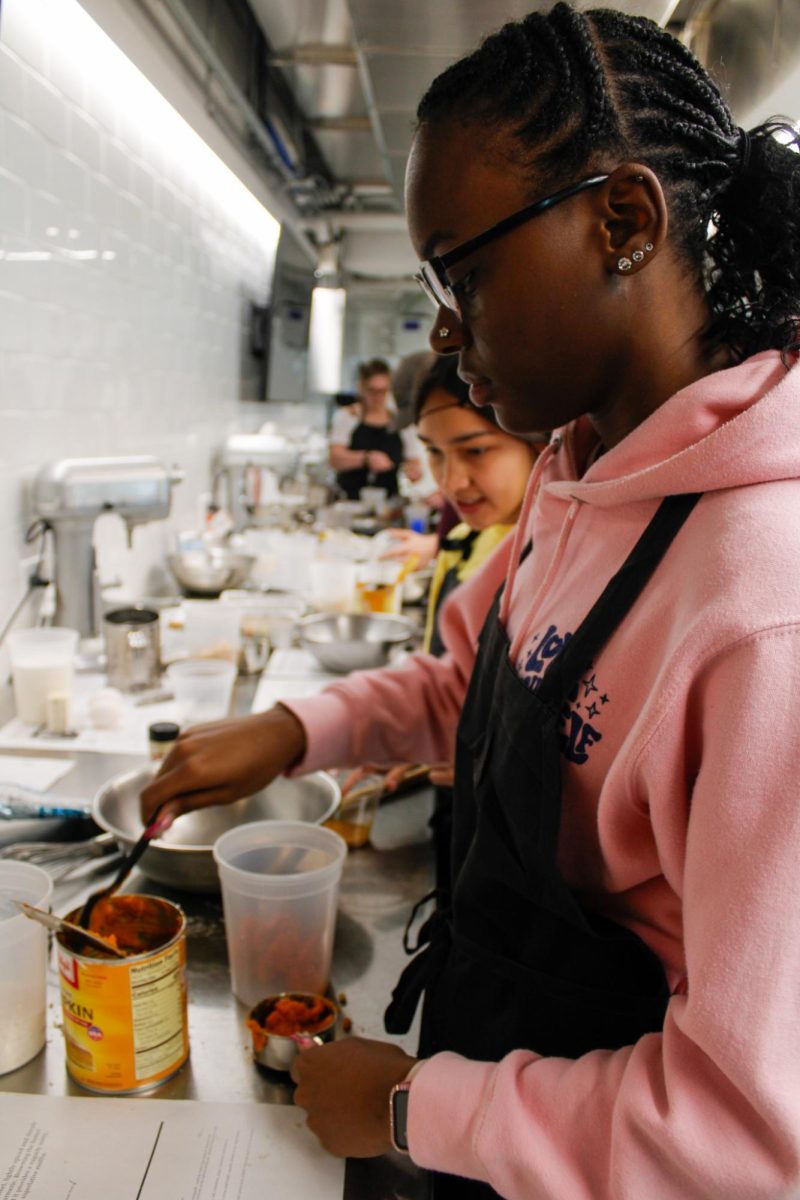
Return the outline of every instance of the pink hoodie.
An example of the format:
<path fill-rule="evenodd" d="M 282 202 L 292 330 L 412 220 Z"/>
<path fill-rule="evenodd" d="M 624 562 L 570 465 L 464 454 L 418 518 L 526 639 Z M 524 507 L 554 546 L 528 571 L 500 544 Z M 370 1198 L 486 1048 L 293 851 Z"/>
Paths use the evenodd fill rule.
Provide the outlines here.
<path fill-rule="evenodd" d="M 800 366 L 786 372 L 777 353 L 767 352 L 682 390 L 577 478 L 593 435 L 585 421 L 566 428 L 538 462 L 518 530 L 447 604 L 442 624 L 450 654 L 440 661 L 418 655 L 403 667 L 353 676 L 314 698 L 290 705 L 306 726 L 310 749 L 301 767 L 449 757 L 479 628 L 492 596 L 512 563 L 503 612 L 518 672 L 536 678 L 618 569 L 664 495 L 693 491 L 705 493 L 632 610 L 583 680 L 564 720 L 561 868 L 588 904 L 635 930 L 662 959 L 673 992 L 663 1031 L 616 1052 L 594 1051 L 574 1061 L 516 1051 L 497 1063 L 472 1062 L 450 1053 L 435 1055 L 415 1075 L 410 1096 L 409 1135 L 412 1157 L 424 1166 L 486 1180 L 503 1196 L 518 1200 L 772 1200 L 800 1196 L 800 720 L 791 707 L 800 681 Z M 531 536 L 535 550 L 517 571 L 518 552 Z"/>

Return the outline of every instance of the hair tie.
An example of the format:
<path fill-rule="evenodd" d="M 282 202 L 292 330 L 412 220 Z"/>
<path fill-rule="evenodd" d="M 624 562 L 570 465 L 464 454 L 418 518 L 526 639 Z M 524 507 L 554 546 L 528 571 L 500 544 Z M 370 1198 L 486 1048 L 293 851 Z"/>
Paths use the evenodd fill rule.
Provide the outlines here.
<path fill-rule="evenodd" d="M 752 146 L 752 139 L 749 133 L 744 129 L 740 127 L 738 131 L 739 133 L 739 159 L 736 171 L 737 176 L 744 175 L 748 170 L 750 161 Z"/>

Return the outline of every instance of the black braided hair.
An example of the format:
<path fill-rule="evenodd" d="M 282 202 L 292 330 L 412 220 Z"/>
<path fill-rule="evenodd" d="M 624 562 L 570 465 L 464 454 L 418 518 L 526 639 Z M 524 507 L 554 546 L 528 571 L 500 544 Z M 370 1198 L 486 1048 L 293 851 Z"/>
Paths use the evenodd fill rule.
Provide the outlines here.
<path fill-rule="evenodd" d="M 705 288 L 711 318 L 705 333 L 711 344 L 728 346 L 737 361 L 770 347 L 786 352 L 799 347 L 800 269 L 800 138 L 789 120 L 773 119 L 743 136 L 715 84 L 687 47 L 650 20 L 602 8 L 580 13 L 561 1 L 547 14 L 535 12 L 489 36 L 475 52 L 452 65 L 435 80 L 417 108 L 420 124 L 454 119 L 511 130 L 516 139 L 522 167 L 560 187 L 591 170 L 630 160 L 647 164 L 659 177 L 668 200 L 672 241 Z"/>
<path fill-rule="evenodd" d="M 459 376 L 457 372 L 458 362 L 453 356 L 437 356 L 423 373 L 418 381 L 413 401 L 414 421 L 418 423 L 427 400 L 433 391 L 442 390 L 450 395 L 454 403 L 477 414 L 489 423 L 496 425 L 497 421 L 492 406 L 479 408 L 471 403 L 469 396 L 469 387 Z"/>

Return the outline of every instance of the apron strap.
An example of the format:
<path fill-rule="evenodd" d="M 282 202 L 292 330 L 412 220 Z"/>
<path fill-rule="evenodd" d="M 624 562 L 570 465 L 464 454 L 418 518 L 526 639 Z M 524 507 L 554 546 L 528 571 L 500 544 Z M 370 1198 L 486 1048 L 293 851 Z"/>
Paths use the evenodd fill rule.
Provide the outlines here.
<path fill-rule="evenodd" d="M 702 493 L 688 493 L 665 498 L 621 567 L 611 579 L 587 616 L 567 644 L 551 663 L 543 677 L 537 693 L 542 700 L 565 697 L 589 667 L 635 603 L 675 537 L 695 507 Z"/>
<path fill-rule="evenodd" d="M 435 887 L 418 900 L 413 907 L 405 927 L 403 937 L 403 944 L 405 952 L 409 956 L 414 955 L 426 944 L 431 940 L 431 923 L 434 913 L 425 921 L 418 932 L 415 945 L 411 945 L 411 930 L 420 910 L 437 898 L 437 891 Z"/>
<path fill-rule="evenodd" d="M 470 558 L 475 542 L 479 536 L 480 530 L 471 530 L 468 534 L 461 538 L 454 538 L 449 535 L 445 535 L 441 542 L 440 549 L 444 551 L 459 551 L 461 562 L 466 562 Z"/>
<path fill-rule="evenodd" d="M 447 957 L 451 941 L 450 918 L 437 910 L 425 924 L 420 934 L 419 945 L 427 939 L 427 944 L 411 961 L 403 971 L 392 993 L 392 999 L 384 1014 L 384 1025 L 387 1032 L 394 1034 L 406 1033 L 410 1028 L 422 994 L 440 973 Z"/>

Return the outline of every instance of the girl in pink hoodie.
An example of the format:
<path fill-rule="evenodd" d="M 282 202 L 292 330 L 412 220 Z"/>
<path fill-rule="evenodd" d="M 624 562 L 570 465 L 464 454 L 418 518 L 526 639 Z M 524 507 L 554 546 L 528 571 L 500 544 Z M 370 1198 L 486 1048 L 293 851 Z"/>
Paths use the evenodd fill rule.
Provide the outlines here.
<path fill-rule="evenodd" d="M 296 1098 L 323 1144 L 335 1155 L 380 1155 L 393 1141 L 436 1174 L 436 1196 L 502 1196 L 517 1200 L 786 1200 L 800 1193 L 800 728 L 792 707 L 800 670 L 800 377 L 795 363 L 800 284 L 800 160 L 791 128 L 737 129 L 714 84 L 686 49 L 650 21 L 603 10 L 579 14 L 563 3 L 505 28 L 435 81 L 422 101 L 407 179 L 407 211 L 424 285 L 438 309 L 430 341 L 436 352 L 456 354 L 474 404 L 490 404 L 508 431 L 559 430 L 535 468 L 516 534 L 450 599 L 443 613 L 444 659 L 419 655 L 401 668 L 358 674 L 313 698 L 242 720 L 188 732 L 144 797 L 146 811 L 166 799 L 176 811 L 249 793 L 288 767 L 446 757 L 457 744 L 453 904 L 394 993 L 386 1025 L 404 1029 L 424 991 L 420 1060 L 387 1043 L 351 1039 L 306 1051 L 295 1061 Z"/>

